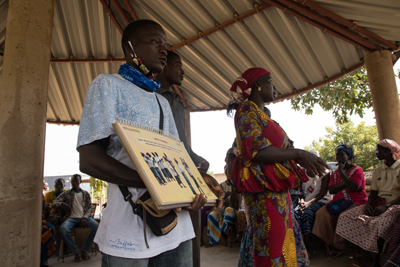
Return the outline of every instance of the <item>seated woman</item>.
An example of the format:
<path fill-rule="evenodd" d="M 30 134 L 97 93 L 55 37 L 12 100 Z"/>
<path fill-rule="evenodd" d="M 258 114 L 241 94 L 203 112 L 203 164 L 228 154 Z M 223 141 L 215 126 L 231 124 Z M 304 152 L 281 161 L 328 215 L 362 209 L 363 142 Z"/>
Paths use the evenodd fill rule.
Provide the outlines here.
<path fill-rule="evenodd" d="M 330 178 L 330 172 L 329 172 L 321 178 L 311 176 L 309 172 L 306 171 L 309 181 L 303 184 L 303 188 L 305 199 L 305 207 L 306 207 L 302 213 L 298 214 L 299 223 L 301 227 L 301 231 L 307 245 L 310 236 L 312 231 L 315 219 L 315 215 L 317 211 L 325 205 L 332 200 L 332 196 L 328 190 L 328 186 Z M 318 156 L 317 152 L 313 150 L 308 151 Z"/>
<path fill-rule="evenodd" d="M 353 209 L 340 215 L 336 231 L 336 233 L 365 250 L 376 253 L 374 259 L 374 266 L 380 266 L 380 255 L 382 251 L 385 240 L 389 241 L 391 236 L 391 232 L 395 223 L 400 217 L 400 181 L 399 177 L 400 165 L 400 146 L 395 142 L 389 139 L 385 139 L 377 143 L 376 150 L 376 155 L 379 160 L 383 160 L 382 165 L 377 167 L 373 173 L 371 183 L 371 192 L 365 206 L 361 206 Z"/>
<path fill-rule="evenodd" d="M 249 240 L 241 241 L 251 247 L 241 246 L 239 262 L 240 266 L 297 266 L 296 244 L 294 235 L 291 204 L 288 190 L 294 188 L 295 181 L 306 181 L 307 179 L 296 163 L 311 171 L 314 175 L 318 174 L 322 175 L 329 166 L 320 158 L 306 151 L 298 149 L 290 149 L 289 139 L 286 132 L 276 123 L 263 113 L 264 103 L 274 101 L 276 87 L 273 85 L 271 73 L 261 68 L 251 68 L 244 72 L 233 84 L 230 90 L 231 97 L 228 109 L 228 115 L 235 110 L 235 121 L 236 137 L 239 155 L 234 159 L 232 173 L 230 180 L 237 192 L 243 193 L 245 203 L 248 209 L 250 223 L 252 226 L 246 236 Z M 250 249 L 249 254 L 255 254 L 250 259 L 243 252 L 246 248 Z"/>
<path fill-rule="evenodd" d="M 356 206 L 363 205 L 367 202 L 368 198 L 365 189 L 365 180 L 362 168 L 348 162 L 354 158 L 354 152 L 353 147 L 343 143 L 335 149 L 336 159 L 338 163 L 338 169 L 330 174 L 330 179 L 328 189 L 330 194 L 335 194 L 333 200 L 316 212 L 315 222 L 313 227 L 312 234 L 318 237 L 324 241 L 326 245 L 327 251 L 330 257 L 336 257 L 340 255 L 345 247 L 344 239 L 335 233 L 337 223 L 339 214 L 345 210 L 350 209 Z M 335 248 L 331 252 L 330 248 Z"/>
<path fill-rule="evenodd" d="M 235 223 L 237 216 L 239 216 L 241 221 L 243 221 L 243 214 L 239 214 L 239 210 L 242 210 L 242 203 L 243 203 L 241 194 L 238 193 L 233 190 L 231 190 L 229 197 L 225 199 L 224 203 L 222 208 L 210 212 L 207 217 L 207 234 L 209 237 L 209 242 L 211 245 L 216 244 L 219 240 L 223 232 L 227 232 Z M 237 155 L 237 146 L 235 140 L 232 146 L 227 152 L 225 160 L 226 164 L 224 168 L 225 175 L 229 178 L 231 177 L 232 169 L 232 165 L 233 161 Z M 229 180 L 222 182 L 230 185 Z"/>

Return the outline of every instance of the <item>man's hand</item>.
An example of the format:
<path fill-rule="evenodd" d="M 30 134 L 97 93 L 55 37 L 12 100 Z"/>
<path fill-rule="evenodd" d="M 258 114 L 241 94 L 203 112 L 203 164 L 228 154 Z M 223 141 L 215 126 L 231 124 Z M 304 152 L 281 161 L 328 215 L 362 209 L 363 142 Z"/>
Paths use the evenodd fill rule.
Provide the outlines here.
<path fill-rule="evenodd" d="M 80 224 L 80 228 L 86 229 L 84 228 L 88 227 L 87 219 L 86 218 L 82 218 Z"/>
<path fill-rule="evenodd" d="M 369 204 L 367 203 L 364 208 L 365 215 L 369 216 L 373 216 L 374 211 L 373 207 Z"/>
<path fill-rule="evenodd" d="M 68 204 L 64 203 L 62 203 L 60 208 L 66 213 L 70 213 L 71 212 L 71 208 Z"/>
<path fill-rule="evenodd" d="M 206 173 L 202 175 L 202 176 L 204 180 L 211 190 L 216 196 L 217 198 L 216 203 L 213 209 L 213 210 L 221 208 L 223 203 L 223 199 L 225 194 L 223 190 L 220 186 L 216 179 Z"/>
<path fill-rule="evenodd" d="M 198 171 L 203 175 L 204 174 L 208 171 L 209 166 L 209 162 L 203 158 L 199 156 L 199 162 L 197 162 Z"/>
<path fill-rule="evenodd" d="M 183 208 L 184 210 L 193 211 L 197 211 L 203 207 L 207 201 L 203 194 L 197 194 L 194 199 L 191 206 Z M 178 213 L 181 212 L 182 208 L 180 208 L 176 208 L 176 210 Z"/>

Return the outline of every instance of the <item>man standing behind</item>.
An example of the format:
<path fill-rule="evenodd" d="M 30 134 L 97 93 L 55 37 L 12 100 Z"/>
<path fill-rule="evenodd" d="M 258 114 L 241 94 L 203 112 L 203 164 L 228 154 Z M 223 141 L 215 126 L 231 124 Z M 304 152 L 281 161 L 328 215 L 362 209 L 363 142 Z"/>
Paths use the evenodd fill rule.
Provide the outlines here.
<path fill-rule="evenodd" d="M 75 173 L 71 178 L 72 189 L 66 191 L 59 195 L 56 200 L 55 199 L 51 205 L 52 208 L 62 209 L 65 215 L 63 219 L 65 219 L 60 228 L 60 236 L 73 254 L 75 254 L 75 261 L 78 262 L 82 260 L 89 260 L 90 258 L 88 252 L 92 246 L 94 237 L 98 227 L 98 223 L 93 219 L 90 216 L 92 209 L 90 194 L 80 188 L 81 176 Z M 70 229 L 78 226 L 82 228 L 90 227 L 91 231 L 82 249 L 82 253 L 80 253 L 79 248 L 74 242 L 70 234 Z"/>
<path fill-rule="evenodd" d="M 156 91 L 167 99 L 171 107 L 172 112 L 178 132 L 179 136 L 192 160 L 202 174 L 207 172 L 210 164 L 203 158 L 194 153 L 187 140 L 186 131 L 186 109 L 182 102 L 178 98 L 178 94 L 171 92 L 172 85 L 181 85 L 184 78 L 184 72 L 182 68 L 182 62 L 180 56 L 174 52 L 168 50 L 167 60 L 167 64 L 164 68 L 163 72 L 159 74 L 156 78 L 161 84 L 161 88 Z M 193 267 L 200 267 L 200 250 L 201 232 L 200 211 L 190 212 L 190 214 L 196 236 L 193 240 Z"/>

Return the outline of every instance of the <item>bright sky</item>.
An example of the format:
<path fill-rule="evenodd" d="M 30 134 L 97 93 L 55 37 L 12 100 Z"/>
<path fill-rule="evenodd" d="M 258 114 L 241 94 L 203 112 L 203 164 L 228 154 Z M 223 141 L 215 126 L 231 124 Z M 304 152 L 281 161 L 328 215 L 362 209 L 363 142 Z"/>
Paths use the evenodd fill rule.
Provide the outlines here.
<path fill-rule="evenodd" d="M 191 113 L 192 148 L 199 155 L 210 161 L 210 169 L 214 174 L 223 172 L 224 162 L 226 152 L 230 147 L 235 137 L 235 132 L 233 119 L 226 116 L 226 111 L 215 111 L 211 112 L 197 112 Z M 302 148 L 305 146 L 310 145 L 313 140 L 317 140 L 327 134 L 326 133 L 325 127 L 335 127 L 334 119 L 330 112 L 324 112 L 318 105 L 314 110 L 314 114 L 311 116 L 305 115 L 304 112 L 297 112 L 291 109 L 290 104 L 290 100 L 278 103 L 267 106 L 271 111 L 273 119 L 279 123 L 293 141 L 296 148 Z M 79 155 L 75 148 L 76 146 L 78 131 L 78 126 L 61 126 L 47 123 L 46 137 L 44 176 L 65 175 L 79 173 Z M 372 110 L 368 110 L 363 118 L 356 116 L 352 116 L 351 119 L 356 125 L 363 121 L 368 125 L 375 125 L 374 114 Z M 396 73 L 400 66 L 400 59 L 394 67 Z M 400 82 L 397 78 L 397 88 L 400 89 Z"/>

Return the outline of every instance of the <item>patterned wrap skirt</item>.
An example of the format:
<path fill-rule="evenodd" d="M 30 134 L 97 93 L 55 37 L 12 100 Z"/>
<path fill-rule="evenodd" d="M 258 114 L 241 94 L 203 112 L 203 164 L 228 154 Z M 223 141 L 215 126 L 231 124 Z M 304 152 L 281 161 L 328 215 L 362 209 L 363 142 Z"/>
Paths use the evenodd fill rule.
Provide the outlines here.
<path fill-rule="evenodd" d="M 398 220 L 393 229 L 392 233 L 392 237 L 388 248 L 387 261 L 399 267 L 400 267 L 400 220 Z"/>
<path fill-rule="evenodd" d="M 395 205 L 388 208 L 388 210 L 379 216 L 373 217 L 365 215 L 364 210 L 365 205 L 359 206 L 349 211 L 344 212 L 339 216 L 339 220 L 337 226 L 336 233 L 349 241 L 366 250 L 371 252 L 378 253 L 378 238 L 382 238 L 389 242 L 392 230 L 395 224 L 400 218 L 400 205 Z"/>

